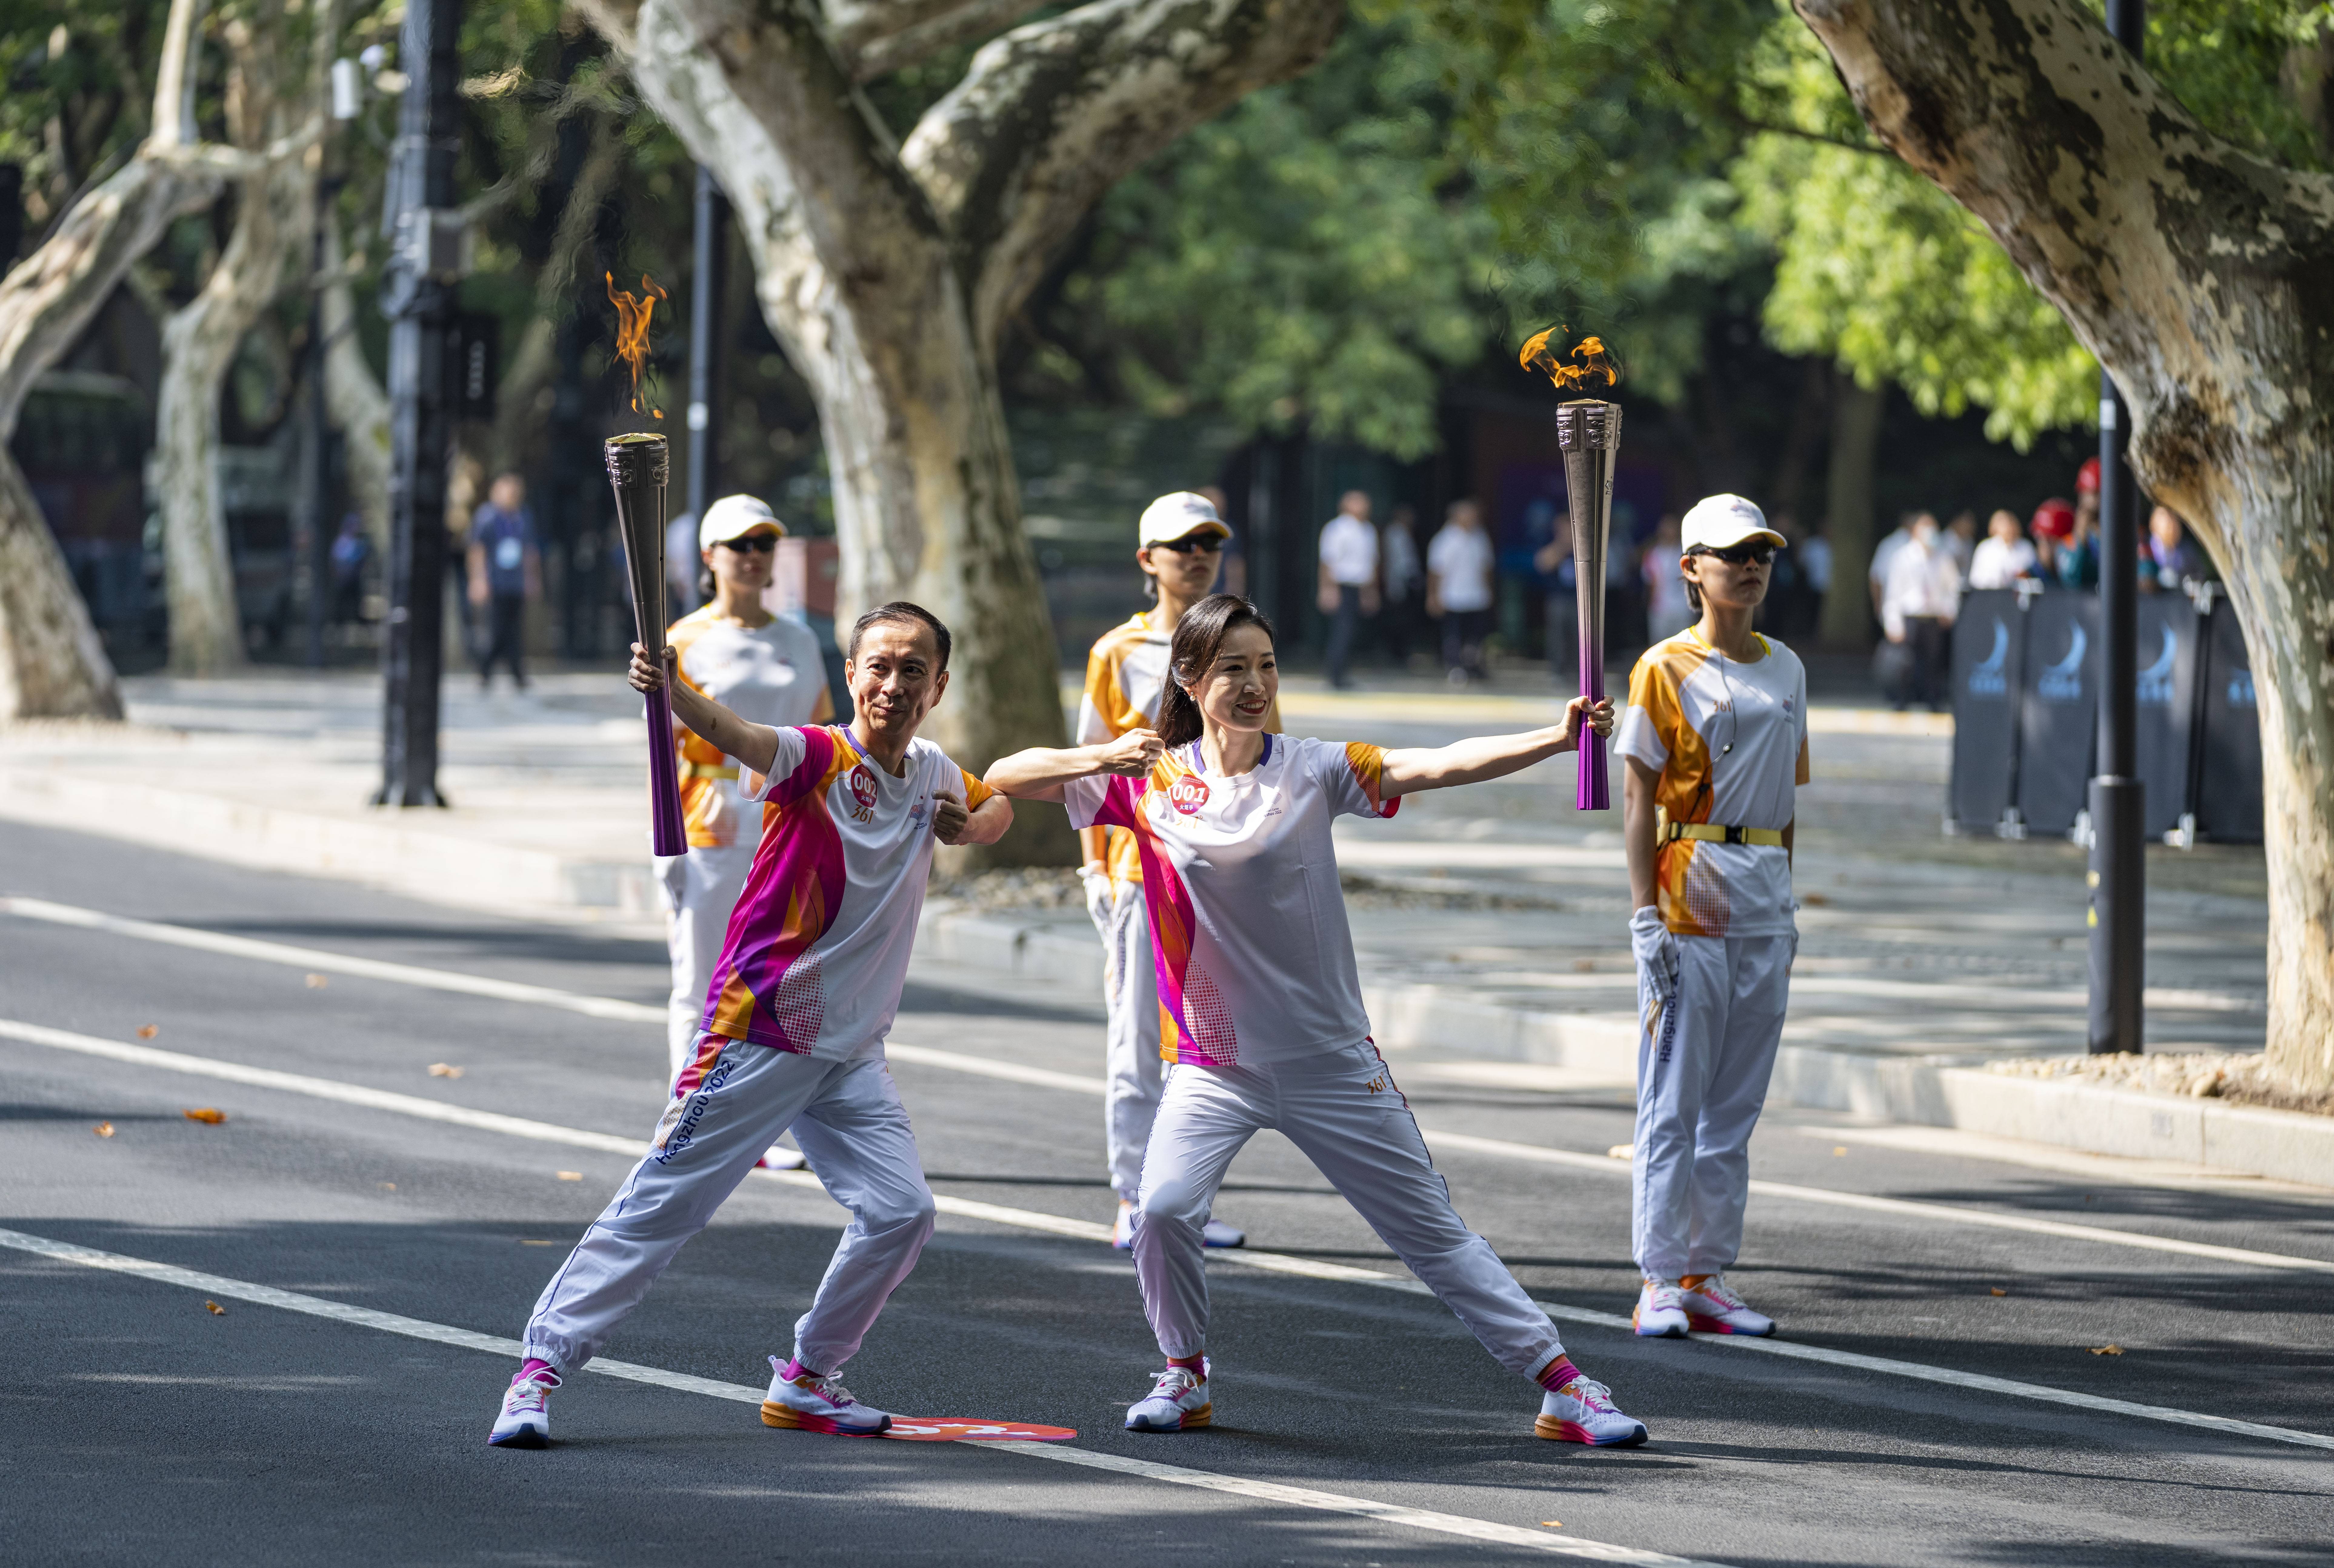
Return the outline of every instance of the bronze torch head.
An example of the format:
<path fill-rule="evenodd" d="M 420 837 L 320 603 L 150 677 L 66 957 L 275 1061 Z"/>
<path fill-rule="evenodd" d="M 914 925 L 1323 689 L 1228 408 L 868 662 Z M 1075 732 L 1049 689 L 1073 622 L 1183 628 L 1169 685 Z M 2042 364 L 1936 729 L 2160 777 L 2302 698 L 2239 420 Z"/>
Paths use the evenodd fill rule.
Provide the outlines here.
<path fill-rule="evenodd" d="M 651 649 L 660 648 L 666 623 L 664 553 L 667 494 L 670 473 L 670 451 L 667 438 L 660 434 L 635 433 L 608 438 L 603 447 L 605 464 L 614 497 L 616 519 L 627 566 L 639 641 Z"/>

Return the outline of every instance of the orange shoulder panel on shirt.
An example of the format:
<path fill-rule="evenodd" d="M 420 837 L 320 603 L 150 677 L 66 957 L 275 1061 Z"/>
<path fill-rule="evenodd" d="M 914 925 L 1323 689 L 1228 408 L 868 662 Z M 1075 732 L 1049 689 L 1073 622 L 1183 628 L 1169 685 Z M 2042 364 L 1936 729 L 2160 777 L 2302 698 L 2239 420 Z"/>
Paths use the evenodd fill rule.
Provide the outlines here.
<path fill-rule="evenodd" d="M 1682 693 L 1684 683 L 1707 659 L 1707 650 L 1692 638 L 1680 638 L 1663 642 L 1642 658 L 1632 674 L 1628 702 L 1642 710 L 1670 754 L 1656 786 L 1655 802 L 1671 822 L 1701 822 L 1709 821 L 1713 783 L 1711 755 L 1704 738 L 1684 721 Z M 1681 934 L 1708 935 L 1688 911 L 1684 882 L 1697 846 L 1695 841 L 1683 840 L 1656 846 L 1656 904 L 1669 929 Z"/>

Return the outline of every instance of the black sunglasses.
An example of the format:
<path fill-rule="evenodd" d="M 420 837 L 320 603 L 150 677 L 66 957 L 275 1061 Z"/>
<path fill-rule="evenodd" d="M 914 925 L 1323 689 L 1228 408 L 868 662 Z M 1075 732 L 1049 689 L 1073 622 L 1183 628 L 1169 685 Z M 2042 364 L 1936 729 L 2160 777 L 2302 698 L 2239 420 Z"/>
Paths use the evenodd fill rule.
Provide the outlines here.
<path fill-rule="evenodd" d="M 1203 535 L 1195 534 L 1171 541 L 1154 541 L 1149 547 L 1153 549 L 1162 549 L 1180 554 L 1189 554 L 1194 553 L 1217 553 L 1222 548 L 1222 537 L 1211 534 Z"/>
<path fill-rule="evenodd" d="M 1759 540 L 1727 547 L 1697 546 L 1689 551 L 1689 554 L 1708 555 L 1735 565 L 1752 563 L 1767 564 L 1771 562 L 1775 547 L 1770 541 Z"/>
<path fill-rule="evenodd" d="M 776 534 L 762 532 L 719 542 L 726 547 L 737 552 L 773 553 L 778 542 Z"/>

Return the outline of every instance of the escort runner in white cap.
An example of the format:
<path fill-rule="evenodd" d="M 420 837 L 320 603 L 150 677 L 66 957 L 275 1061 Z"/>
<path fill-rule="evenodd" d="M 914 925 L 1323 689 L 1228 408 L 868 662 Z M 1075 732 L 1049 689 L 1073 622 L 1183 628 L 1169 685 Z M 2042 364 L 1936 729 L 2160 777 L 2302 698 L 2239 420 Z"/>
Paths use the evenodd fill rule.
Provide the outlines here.
<path fill-rule="evenodd" d="M 1104 943 L 1106 1018 L 1105 1148 L 1110 1179 L 1119 1203 L 1113 1246 L 1128 1249 L 1143 1158 L 1161 1093 L 1160 1021 L 1140 861 L 1131 832 L 1097 826 L 1080 831 L 1087 908 Z M 1154 604 L 1102 636 L 1090 652 L 1075 738 L 1080 746 L 1096 746 L 1156 724 L 1172 632 L 1183 613 L 1213 588 L 1230 532 L 1210 500 L 1193 492 L 1177 492 L 1155 499 L 1139 518 L 1136 560 Z M 1243 1246 L 1243 1233 L 1211 1216 L 1204 1227 L 1207 1246 Z M 1279 729 L 1277 710 L 1269 729 Z"/>
<path fill-rule="evenodd" d="M 1769 590 L 1773 552 L 1787 543 L 1750 500 L 1722 494 L 1698 502 L 1682 520 L 1680 570 L 1699 623 L 1650 648 L 1635 666 L 1615 751 L 1625 759 L 1624 832 L 1635 912 L 1629 925 L 1638 968 L 1641 1023 L 1633 1170 L 1633 1249 L 1644 1281 L 1633 1322 L 1641 1337 L 1682 1337 L 1690 1330 L 1756 1335 L 1773 1333 L 1774 1321 L 1750 1308 L 1723 1278 L 1740 1253 L 1747 1199 L 1748 1145 L 1765 1097 L 1783 1025 L 1797 938 L 1790 884 L 1796 785 L 1808 780 L 1806 671 L 1790 649 L 1751 630 L 1752 615 Z"/>
<path fill-rule="evenodd" d="M 763 501 L 735 494 L 710 504 L 698 529 L 702 607 L 671 624 L 667 633 L 680 682 L 752 723 L 776 727 L 825 723 L 834 717 L 823 650 L 807 625 L 767 611 L 761 602 L 786 527 Z M 672 977 L 668 1022 L 669 1082 L 687 1063 L 706 1004 L 708 986 L 731 914 L 759 842 L 761 808 L 746 798 L 739 762 L 676 722 L 681 798 L 689 844 L 686 854 L 658 860 L 655 868 L 669 915 L 668 938 Z M 796 1150 L 773 1149 L 768 1162 L 786 1168 L 802 1163 Z"/>
<path fill-rule="evenodd" d="M 1210 1310 L 1201 1229 L 1230 1160 L 1257 1130 L 1278 1129 L 1308 1157 L 1403 1260 L 1506 1366 L 1545 1390 L 1535 1429 L 1540 1437 L 1614 1447 L 1643 1443 L 1646 1429 L 1614 1407 L 1608 1389 L 1579 1374 L 1553 1329 L 1485 1241 L 1460 1220 L 1400 1090 L 1370 1038 L 1330 830 L 1336 816 L 1392 817 L 1403 794 L 1501 777 L 1576 746 L 1582 725 L 1610 728 L 1611 706 L 1574 699 L 1559 726 L 1434 748 L 1396 750 L 1269 734 L 1278 680 L 1272 627 L 1243 599 L 1216 594 L 1183 615 L 1172 641 L 1157 733 L 1137 728 L 1100 746 L 1022 752 L 993 765 L 986 782 L 1006 794 L 1065 803 L 1074 826 L 1111 825 L 1134 836 L 1150 921 L 1167 1076 L 1143 1166 L 1132 1248 L 1146 1312 L 1167 1366 L 1125 1419 L 1129 1430 L 1169 1433 L 1210 1425 L 1213 1412 L 1205 1346 Z"/>
<path fill-rule="evenodd" d="M 936 842 L 989 845 L 1009 828 L 1013 810 L 916 732 L 948 685 L 949 630 L 921 606 L 897 601 L 869 611 L 853 626 L 846 665 L 855 715 L 848 726 L 752 725 L 685 684 L 672 688 L 673 713 L 694 732 L 751 771 L 742 796 L 763 813 L 759 848 L 729 924 L 690 1059 L 675 1080 L 650 1148 L 540 1294 L 524 1336 L 526 1361 L 506 1392 L 487 1441 L 501 1447 L 547 1447 L 547 1393 L 593 1358 L 670 1262 L 780 1135 L 792 1129 L 825 1188 L 852 1217 L 808 1309 L 795 1324 L 792 1357 L 770 1359 L 776 1375 L 760 1411 L 764 1425 L 868 1437 L 888 1430 L 891 1416 L 857 1401 L 837 1377 L 931 1234 L 934 1208 L 906 1113 L 884 1058 L 884 1041 L 899 1005 Z M 662 667 L 635 644 L 630 681 L 645 693 L 663 684 Z"/>

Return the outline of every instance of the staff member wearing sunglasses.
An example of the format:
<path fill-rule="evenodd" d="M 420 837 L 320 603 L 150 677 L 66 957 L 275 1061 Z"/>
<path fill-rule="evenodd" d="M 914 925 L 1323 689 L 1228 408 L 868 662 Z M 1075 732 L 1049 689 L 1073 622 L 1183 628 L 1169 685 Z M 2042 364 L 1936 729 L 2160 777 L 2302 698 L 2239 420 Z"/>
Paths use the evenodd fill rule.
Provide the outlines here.
<path fill-rule="evenodd" d="M 828 723 L 834 712 L 819 642 L 805 625 L 766 611 L 761 599 L 773 580 L 776 547 L 787 531 L 765 503 L 750 495 L 732 495 L 709 505 L 698 532 L 707 604 L 673 623 L 667 632 L 680 682 L 753 724 L 782 728 Z M 731 915 L 761 838 L 763 806 L 747 799 L 739 762 L 677 721 L 681 798 L 690 847 L 684 855 L 659 861 L 657 870 L 670 917 L 669 945 L 673 978 L 669 1014 L 669 1053 L 673 1075 L 689 1060 L 706 1005 L 708 986 Z"/>
<path fill-rule="evenodd" d="M 1633 1178 L 1633 1249 L 1644 1280 L 1633 1323 L 1641 1337 L 1679 1337 L 1694 1331 L 1762 1335 L 1774 1332 L 1773 1320 L 1750 1309 L 1723 1277 L 1740 1251 L 1747 1198 L 1748 1150 L 1777 1053 L 1797 939 L 1790 878 L 1796 786 L 1808 781 L 1806 671 L 1790 649 L 1751 630 L 1752 615 L 1769 590 L 1774 550 L 1787 543 L 1750 500 L 1722 494 L 1702 500 L 1682 520 L 1680 571 L 1698 623 L 1649 649 L 1635 667 L 1614 750 L 1625 760 L 1624 832 L 1635 911 L 1629 926 L 1638 968 L 1641 1034 Z"/>
<path fill-rule="evenodd" d="M 1119 1202 L 1113 1245 L 1129 1250 L 1145 1150 L 1162 1092 L 1160 1011 L 1140 857 L 1131 832 L 1097 826 L 1080 830 L 1087 908 L 1104 944 L 1106 1040 L 1105 1149 L 1110 1178 Z M 1091 649 L 1075 736 L 1079 746 L 1104 745 L 1132 730 L 1156 728 L 1173 632 L 1186 611 L 1210 594 L 1231 531 L 1207 495 L 1180 491 L 1156 498 L 1140 516 L 1135 560 L 1145 577 L 1144 592 L 1154 602 L 1099 639 Z M 1212 1217 L 1205 1223 L 1205 1245 L 1220 1247 L 1244 1245 L 1245 1233 Z M 1276 703 L 1265 726 L 1276 734 L 1280 728 Z"/>

